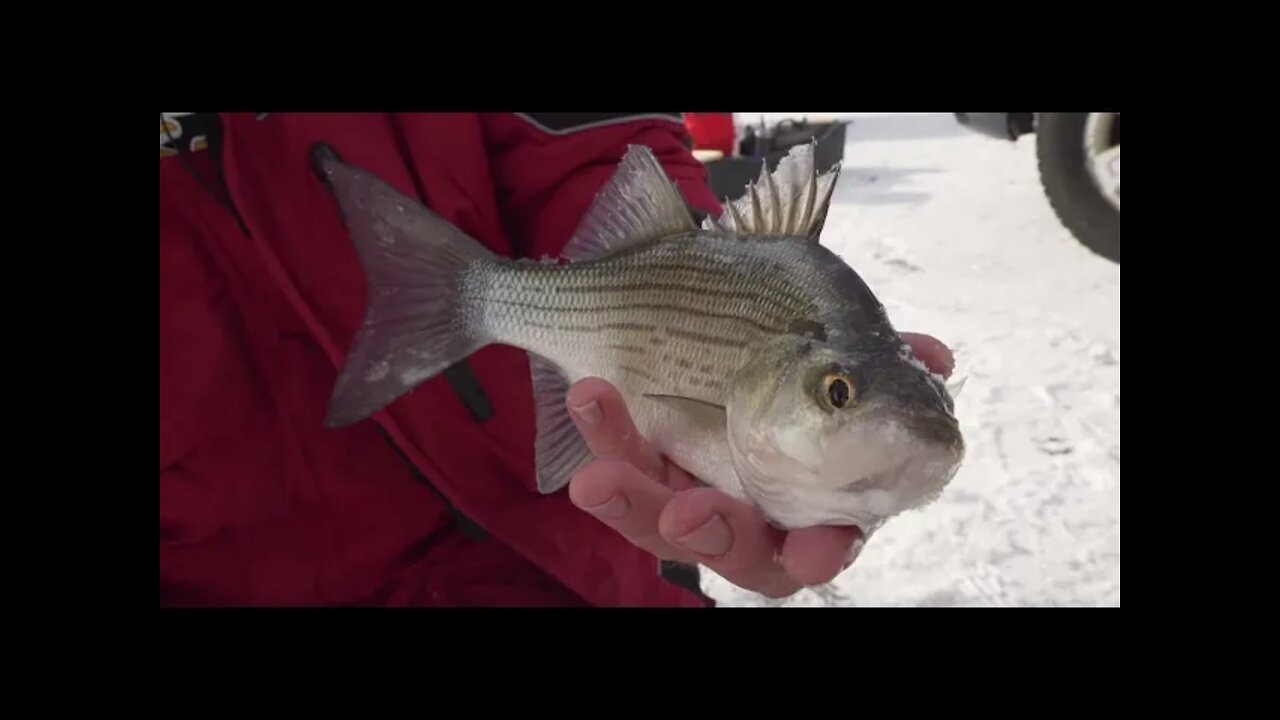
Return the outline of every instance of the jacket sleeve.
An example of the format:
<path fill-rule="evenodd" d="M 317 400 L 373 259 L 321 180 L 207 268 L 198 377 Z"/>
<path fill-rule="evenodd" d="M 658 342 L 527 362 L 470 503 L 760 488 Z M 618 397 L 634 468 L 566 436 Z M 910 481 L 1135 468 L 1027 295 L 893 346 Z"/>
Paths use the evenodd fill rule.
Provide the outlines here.
<path fill-rule="evenodd" d="M 556 256 L 572 235 L 599 190 L 608 181 L 631 144 L 647 145 L 683 194 L 693 214 L 719 214 L 722 208 L 708 185 L 706 168 L 692 155 L 690 137 L 679 113 L 611 114 L 525 114 L 489 115 L 484 121 L 505 229 L 518 254 L 529 257 Z"/>

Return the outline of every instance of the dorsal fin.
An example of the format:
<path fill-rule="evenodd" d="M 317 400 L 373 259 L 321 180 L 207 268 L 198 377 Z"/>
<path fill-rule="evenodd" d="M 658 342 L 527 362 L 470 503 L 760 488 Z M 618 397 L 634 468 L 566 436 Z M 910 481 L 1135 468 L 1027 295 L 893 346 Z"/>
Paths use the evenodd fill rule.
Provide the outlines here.
<path fill-rule="evenodd" d="M 597 195 L 575 233 L 561 254 L 563 258 L 574 262 L 599 258 L 626 248 L 658 238 L 686 232 L 696 232 L 697 228 L 679 190 L 668 178 L 659 162 L 648 147 L 631 145 L 613 176 Z"/>
<path fill-rule="evenodd" d="M 702 228 L 709 231 L 719 229 L 742 235 L 784 236 L 802 238 L 814 243 L 818 242 L 840 171 L 838 164 L 826 173 L 819 176 L 815 162 L 816 141 L 795 146 L 780 162 L 772 174 L 768 173 L 767 164 L 762 165 L 760 178 L 754 183 L 749 183 L 746 192 L 736 200 L 725 204 L 725 211 L 718 220 L 705 219 Z"/>

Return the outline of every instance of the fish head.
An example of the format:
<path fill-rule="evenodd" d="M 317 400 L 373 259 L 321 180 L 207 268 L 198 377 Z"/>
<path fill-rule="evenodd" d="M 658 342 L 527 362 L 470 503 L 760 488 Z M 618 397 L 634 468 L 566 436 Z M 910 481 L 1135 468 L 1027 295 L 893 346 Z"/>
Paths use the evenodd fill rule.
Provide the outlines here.
<path fill-rule="evenodd" d="M 955 473 L 965 453 L 965 443 L 954 413 L 954 402 L 940 378 L 930 373 L 892 332 L 837 345 L 804 338 L 781 338 L 761 353 L 737 377 L 727 409 L 730 442 L 736 469 L 744 486 L 776 524 L 790 528 L 827 524 L 855 524 L 868 531 L 894 515 L 923 505 L 936 498 Z"/>

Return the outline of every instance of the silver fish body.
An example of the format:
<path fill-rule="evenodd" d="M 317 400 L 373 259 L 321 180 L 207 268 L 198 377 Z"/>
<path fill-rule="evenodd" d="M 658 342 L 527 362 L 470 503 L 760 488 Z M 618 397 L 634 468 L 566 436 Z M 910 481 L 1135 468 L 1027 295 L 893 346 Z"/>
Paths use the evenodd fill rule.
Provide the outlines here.
<path fill-rule="evenodd" d="M 716 220 L 695 227 L 677 191 L 646 148 L 632 148 L 583 221 L 558 263 L 499 258 L 426 209 L 362 172 L 333 161 L 325 166 L 369 278 L 369 306 L 332 400 L 329 425 L 340 426 L 362 419 L 481 347 L 501 343 L 528 351 L 537 412 L 536 469 L 540 490 L 555 493 L 592 457 L 563 405 L 568 386 L 584 377 L 604 378 L 621 391 L 639 431 L 665 455 L 705 482 L 759 508 L 772 523 L 786 529 L 824 524 L 857 524 L 870 533 L 887 518 L 934 498 L 957 469 L 965 451 L 947 388 L 912 357 L 874 294 L 851 268 L 817 242 L 837 173 L 819 176 L 812 164 L 812 147 L 801 147 Z"/>

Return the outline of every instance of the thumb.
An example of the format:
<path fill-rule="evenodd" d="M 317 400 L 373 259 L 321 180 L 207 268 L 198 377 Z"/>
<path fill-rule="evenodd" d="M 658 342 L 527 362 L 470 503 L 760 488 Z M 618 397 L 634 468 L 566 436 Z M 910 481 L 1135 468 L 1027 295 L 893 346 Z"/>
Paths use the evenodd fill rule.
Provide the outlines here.
<path fill-rule="evenodd" d="M 606 381 L 596 378 L 589 378 L 580 381 L 570 388 L 565 400 L 571 417 L 595 457 L 601 460 L 628 462 L 657 482 L 665 478 L 665 467 L 662 459 L 656 450 L 638 431 L 618 390 Z"/>
<path fill-rule="evenodd" d="M 954 357 L 950 349 L 938 339 L 924 334 L 903 332 L 900 337 L 911 347 L 913 354 L 933 372 L 948 378 L 953 373 L 955 362 Z"/>

